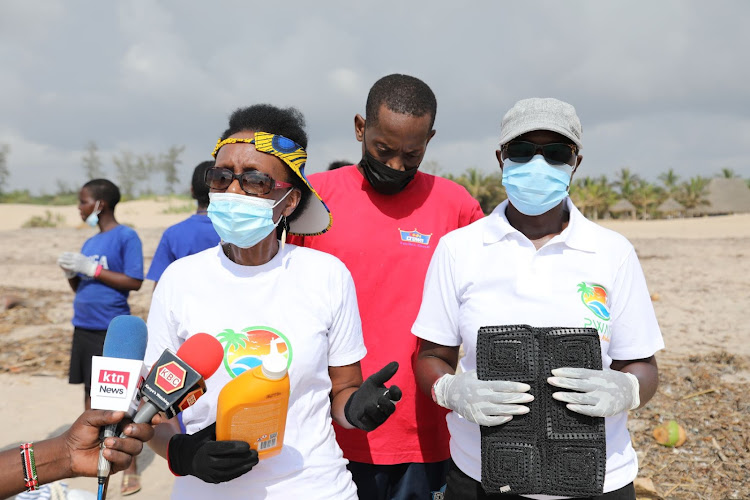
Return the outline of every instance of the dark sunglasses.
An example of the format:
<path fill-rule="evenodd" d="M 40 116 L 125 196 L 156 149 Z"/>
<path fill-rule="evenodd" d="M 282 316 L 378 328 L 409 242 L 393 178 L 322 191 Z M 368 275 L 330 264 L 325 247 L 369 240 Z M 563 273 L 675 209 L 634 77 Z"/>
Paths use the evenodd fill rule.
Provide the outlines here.
<path fill-rule="evenodd" d="M 516 163 L 528 163 L 539 150 L 547 162 L 551 165 L 571 164 L 577 153 L 576 145 L 562 143 L 553 143 L 540 145 L 525 141 L 513 141 L 505 144 L 502 148 L 506 154 L 507 159 Z"/>
<path fill-rule="evenodd" d="M 273 189 L 288 188 L 294 187 L 292 184 L 275 180 L 266 174 L 255 170 L 246 171 L 240 174 L 236 174 L 231 170 L 227 168 L 211 168 L 206 170 L 204 179 L 207 186 L 212 189 L 221 190 L 227 189 L 232 183 L 234 179 L 238 179 L 242 190 L 246 193 L 252 195 L 268 195 Z"/>

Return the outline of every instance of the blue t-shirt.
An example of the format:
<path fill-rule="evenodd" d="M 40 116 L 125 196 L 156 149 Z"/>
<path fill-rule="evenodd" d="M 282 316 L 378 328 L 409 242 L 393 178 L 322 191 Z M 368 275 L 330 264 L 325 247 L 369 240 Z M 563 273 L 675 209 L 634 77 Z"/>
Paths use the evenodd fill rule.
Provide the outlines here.
<path fill-rule="evenodd" d="M 133 229 L 122 224 L 108 231 L 99 233 L 86 241 L 83 246 L 81 252 L 108 270 L 121 273 L 139 280 L 143 280 L 143 256 L 141 240 Z M 95 330 L 106 330 L 114 316 L 131 314 L 127 300 L 129 292 L 113 288 L 97 280 L 79 274 L 81 280 L 76 291 L 74 306 L 73 325 L 80 328 Z"/>
<path fill-rule="evenodd" d="M 157 248 L 146 278 L 157 282 L 168 265 L 180 258 L 200 252 L 206 249 L 217 245 L 220 239 L 207 215 L 194 214 L 189 218 L 166 229 Z"/>

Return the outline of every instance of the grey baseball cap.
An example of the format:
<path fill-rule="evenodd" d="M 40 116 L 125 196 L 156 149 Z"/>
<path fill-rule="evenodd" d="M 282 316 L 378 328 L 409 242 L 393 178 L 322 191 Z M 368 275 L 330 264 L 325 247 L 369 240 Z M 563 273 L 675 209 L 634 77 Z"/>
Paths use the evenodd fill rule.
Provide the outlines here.
<path fill-rule="evenodd" d="M 500 142 L 501 146 L 523 134 L 537 130 L 546 130 L 558 133 L 568 138 L 575 143 L 578 149 L 582 149 L 582 126 L 574 108 L 571 104 L 552 98 L 530 98 L 518 101 L 505 115 L 502 120 Z"/>

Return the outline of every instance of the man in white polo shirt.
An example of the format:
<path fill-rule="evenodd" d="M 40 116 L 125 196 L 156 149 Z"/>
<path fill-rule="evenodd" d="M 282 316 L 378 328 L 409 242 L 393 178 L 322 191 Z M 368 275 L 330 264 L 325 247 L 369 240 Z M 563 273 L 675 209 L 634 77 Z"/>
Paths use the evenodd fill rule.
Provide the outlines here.
<path fill-rule="evenodd" d="M 635 500 L 633 481 L 637 473 L 637 460 L 626 425 L 628 411 L 642 406 L 655 394 L 659 374 L 653 353 L 665 347 L 640 265 L 633 246 L 622 236 L 585 219 L 567 196 L 571 177 L 581 163 L 582 129 L 574 107 L 557 99 L 535 98 L 518 101 L 502 120 L 500 149 L 496 152 L 508 198 L 487 217 L 442 237 L 428 269 L 421 309 L 411 332 L 421 339 L 415 372 L 420 388 L 438 404 L 454 411 L 447 416 L 453 465 L 448 475 L 446 499 L 514 499 L 522 496 L 487 494 L 481 486 L 480 426 L 504 425 L 516 415 L 529 413 L 530 385 L 507 381 L 481 381 L 476 378 L 477 332 L 481 326 L 526 324 L 536 327 L 592 327 L 599 332 L 603 370 L 563 367 L 552 370 L 546 382 L 554 386 L 573 390 L 555 392 L 552 397 L 567 404 L 569 410 L 590 416 L 605 417 L 607 462 L 602 496 L 589 497 L 598 500 Z M 458 362 L 459 345 L 464 344 L 465 356 Z M 539 493 L 528 498 L 557 498 Z"/>

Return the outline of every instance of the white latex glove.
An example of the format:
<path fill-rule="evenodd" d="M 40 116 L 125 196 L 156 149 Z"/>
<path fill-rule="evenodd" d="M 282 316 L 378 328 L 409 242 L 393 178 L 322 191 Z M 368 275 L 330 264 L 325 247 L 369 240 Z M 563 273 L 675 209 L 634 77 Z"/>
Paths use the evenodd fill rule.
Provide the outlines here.
<path fill-rule="evenodd" d="M 639 383 L 637 377 L 629 373 L 609 369 L 603 370 L 595 370 L 580 368 L 565 367 L 552 370 L 553 377 L 547 379 L 548 383 L 557 387 L 574 390 L 580 392 L 553 392 L 553 399 L 568 403 L 566 406 L 569 410 L 589 416 L 602 417 L 609 417 L 619 413 L 637 408 L 640 404 L 639 389 Z"/>
<path fill-rule="evenodd" d="M 61 267 L 62 269 L 66 278 L 68 279 L 72 279 L 76 277 L 77 275 L 78 274 L 74 271 L 68 270 Z M 58 259 L 58 264 L 60 264 L 60 262 Z"/>
<path fill-rule="evenodd" d="M 513 415 L 521 415 L 529 412 L 529 408 L 518 403 L 528 403 L 534 400 L 533 396 L 527 393 L 530 389 L 529 385 L 523 383 L 506 381 L 484 381 L 477 379 L 476 370 L 455 375 L 445 374 L 435 383 L 434 388 L 436 401 L 440 406 L 453 410 L 468 420 L 479 425 L 492 426 L 503 424 L 511 420 Z"/>
<path fill-rule="evenodd" d="M 65 271 L 67 276 L 69 272 L 83 274 L 92 278 L 99 264 L 80 253 L 70 252 L 63 252 L 58 259 L 58 265 Z"/>

